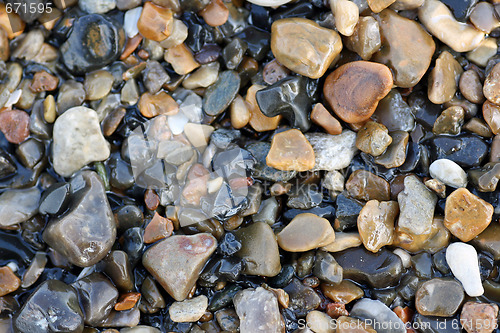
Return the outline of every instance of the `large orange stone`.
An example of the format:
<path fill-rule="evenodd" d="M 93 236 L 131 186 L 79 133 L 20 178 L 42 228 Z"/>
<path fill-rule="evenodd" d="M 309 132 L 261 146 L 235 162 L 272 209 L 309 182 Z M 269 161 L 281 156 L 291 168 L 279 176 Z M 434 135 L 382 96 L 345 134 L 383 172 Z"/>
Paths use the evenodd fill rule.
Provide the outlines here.
<path fill-rule="evenodd" d="M 292 171 L 306 171 L 312 169 L 315 164 L 315 155 L 311 145 L 301 131 L 295 129 L 291 129 L 277 134 L 272 138 L 271 147 L 266 159 L 266 164 L 279 170 Z"/>
<path fill-rule="evenodd" d="M 150 2 L 145 2 L 143 8 L 141 15 L 137 24 L 138 29 L 143 37 L 156 41 L 161 41 L 169 37 L 172 32 L 174 20 L 173 13 L 171 9 L 158 6 Z"/>

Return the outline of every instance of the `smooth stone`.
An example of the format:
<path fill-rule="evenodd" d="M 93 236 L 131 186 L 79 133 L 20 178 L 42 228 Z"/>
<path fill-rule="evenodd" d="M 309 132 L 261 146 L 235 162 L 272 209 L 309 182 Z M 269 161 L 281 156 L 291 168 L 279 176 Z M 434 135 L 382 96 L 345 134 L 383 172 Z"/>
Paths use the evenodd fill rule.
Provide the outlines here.
<path fill-rule="evenodd" d="M 395 236 L 393 245 L 400 247 L 412 253 L 417 253 L 424 250 L 434 253 L 440 250 L 448 245 L 450 240 L 450 233 L 443 224 L 443 218 L 435 217 L 433 220 L 430 231 L 423 234 L 414 234 L 402 229 L 398 225 L 395 230 Z"/>
<path fill-rule="evenodd" d="M 279 205 L 275 197 L 268 198 L 270 199 L 263 200 L 259 208 L 258 212 L 251 216 L 254 222 L 263 222 L 271 225 L 275 223 L 277 219 L 279 211 Z"/>
<path fill-rule="evenodd" d="M 238 316 L 235 311 L 236 310 L 230 309 L 221 309 L 216 312 L 215 315 L 217 322 L 221 328 L 222 330 L 232 332 L 237 332 L 240 325 L 240 322 Z"/>
<path fill-rule="evenodd" d="M 67 80 L 59 87 L 59 91 L 56 104 L 57 108 L 58 114 L 62 114 L 67 110 L 73 107 L 82 105 L 85 99 L 86 94 L 82 83 L 72 80 Z"/>
<path fill-rule="evenodd" d="M 443 134 L 455 135 L 460 134 L 462 126 L 464 122 L 465 112 L 463 108 L 459 106 L 451 106 L 444 110 L 441 114 L 436 120 L 432 129 L 433 133 L 438 135 Z"/>
<path fill-rule="evenodd" d="M 301 281 L 294 277 L 293 277 L 291 282 L 285 287 L 283 289 L 289 296 L 289 309 L 295 312 L 297 316 L 304 316 L 311 310 L 317 309 L 321 301 L 320 297 L 313 288 L 304 285 Z"/>
<path fill-rule="evenodd" d="M 303 18 L 294 17 L 278 20 L 273 23 L 271 29 L 271 50 L 278 61 L 287 68 L 297 73 L 314 79 L 319 78 L 324 75 L 329 66 L 338 55 L 342 49 L 342 42 L 338 33 L 333 30 L 321 27 L 314 21 Z"/>
<path fill-rule="evenodd" d="M 247 43 L 240 38 L 236 37 L 223 48 L 222 53 L 222 57 L 227 68 L 233 70 L 237 68 L 243 59 L 244 54 L 248 49 Z"/>
<path fill-rule="evenodd" d="M 335 302 L 347 304 L 351 302 L 364 296 L 364 291 L 354 283 L 348 280 L 343 280 L 339 284 L 335 284 L 321 283 L 321 289 L 323 294 Z"/>
<path fill-rule="evenodd" d="M 364 60 L 370 60 L 373 54 L 379 50 L 381 45 L 381 38 L 379 26 L 378 22 L 374 18 L 370 16 L 365 16 L 360 18 L 352 35 L 346 38 L 345 42 L 345 46 L 349 49 L 356 53 Z"/>
<path fill-rule="evenodd" d="M 337 320 L 337 333 L 373 333 L 378 332 L 372 328 L 372 326 L 359 319 L 345 316 L 340 316 Z"/>
<path fill-rule="evenodd" d="M 426 316 L 451 317 L 457 312 L 464 299 L 464 292 L 460 283 L 453 279 L 435 278 L 422 283 L 416 292 L 415 305 L 419 314 Z"/>
<path fill-rule="evenodd" d="M 417 22 L 399 15 L 391 9 L 385 9 L 375 17 L 379 24 L 382 37 L 382 48 L 373 56 L 373 60 L 385 64 L 391 68 L 394 73 L 394 83 L 401 88 L 410 88 L 416 85 L 421 79 L 429 67 L 435 50 L 435 44 L 430 34 Z"/>
<path fill-rule="evenodd" d="M 315 155 L 310 143 L 309 143 L 304 135 L 298 129 L 293 129 L 278 133 L 273 136 L 270 149 L 266 159 L 266 164 L 271 167 L 285 171 L 296 171 L 300 172 L 309 170 L 313 168 L 315 164 Z"/>
<path fill-rule="evenodd" d="M 264 115 L 257 102 L 256 98 L 256 94 L 259 90 L 264 89 L 264 86 L 254 84 L 248 88 L 247 93 L 245 99 L 250 115 L 249 124 L 252 128 L 258 132 L 273 130 L 277 128 L 281 120 L 282 116 L 280 115 L 271 118 Z"/>
<path fill-rule="evenodd" d="M 335 18 L 335 26 L 339 33 L 347 37 L 353 34 L 359 18 L 360 11 L 357 5 L 353 1 L 345 0 L 330 0 L 329 2 L 333 15 Z"/>
<path fill-rule="evenodd" d="M 362 241 L 359 233 L 355 232 L 335 232 L 335 240 L 331 243 L 320 248 L 325 251 L 332 252 L 339 252 L 351 248 L 357 247 L 361 245 Z"/>
<path fill-rule="evenodd" d="M 399 130 L 406 131 L 412 131 L 415 125 L 415 121 L 413 111 L 403 99 L 400 93 L 396 89 L 392 89 L 379 103 L 375 112 L 371 118 L 387 127 L 388 131 L 395 131 Z"/>
<path fill-rule="evenodd" d="M 53 146 L 53 163 L 55 171 L 59 174 L 65 177 L 71 176 L 72 174 L 91 162 L 98 161 L 104 161 L 109 157 L 110 153 L 109 143 L 105 140 L 100 127 L 97 114 L 94 110 L 84 107 L 74 107 L 58 117 L 54 125 L 53 134 L 54 141 Z"/>
<path fill-rule="evenodd" d="M 13 324 L 17 332 L 24 333 L 29 333 L 33 332 L 42 333 L 62 332 L 75 333 L 82 333 L 84 328 L 83 314 L 79 304 L 77 295 L 75 289 L 60 281 L 56 280 L 46 280 L 31 294 L 15 317 Z"/>
<path fill-rule="evenodd" d="M 264 115 L 268 117 L 274 117 L 280 114 L 287 119 L 292 126 L 298 128 L 305 133 L 310 128 L 311 124 L 308 113 L 311 108 L 311 99 L 308 94 L 307 89 L 308 81 L 302 77 L 290 77 L 279 81 L 270 86 L 257 91 L 255 95 L 258 106 Z"/>
<path fill-rule="evenodd" d="M 316 254 L 313 271 L 312 271 L 314 276 L 327 283 L 338 284 L 342 282 L 343 276 L 343 271 L 342 267 L 338 264 L 332 255 L 327 252 L 319 250 Z"/>
<path fill-rule="evenodd" d="M 342 193 L 337 196 L 336 201 L 337 208 L 336 213 L 336 217 L 334 227 L 336 231 L 344 231 L 356 227 L 357 223 L 357 218 L 363 206 L 363 204 L 356 200 L 352 199 Z"/>
<path fill-rule="evenodd" d="M 233 299 L 235 310 L 240 320 L 240 333 L 280 333 L 284 327 L 284 323 L 282 321 L 276 296 L 272 292 L 258 286 L 256 289 L 245 289 L 238 292 Z"/>
<path fill-rule="evenodd" d="M 446 200 L 444 224 L 447 229 L 449 229 L 452 234 L 464 242 L 468 242 L 485 230 L 491 222 L 494 209 L 491 204 L 471 193 L 465 188 L 459 188 L 450 194 Z"/>
<path fill-rule="evenodd" d="M 483 103 L 485 99 L 483 92 L 483 85 L 478 73 L 474 70 L 470 69 L 464 72 L 460 77 L 459 84 L 460 91 L 465 98 L 471 102 L 476 104 Z"/>
<path fill-rule="evenodd" d="M 482 192 L 492 192 L 496 190 L 498 182 L 500 178 L 500 163 L 496 162 L 492 162 L 485 164 L 482 168 L 469 171 L 469 176 L 474 185 Z"/>
<path fill-rule="evenodd" d="M 2 297 L 18 290 L 21 285 L 21 281 L 14 272 L 11 267 L 7 266 L 3 266 L 5 267 L 0 267 L 0 297 Z"/>
<path fill-rule="evenodd" d="M 307 186 L 302 186 L 304 187 L 299 187 L 290 191 L 286 205 L 290 208 L 293 208 L 302 210 L 311 209 L 320 205 L 323 199 L 323 196 L 321 192 L 316 190 L 312 188 L 308 188 Z"/>
<path fill-rule="evenodd" d="M 21 287 L 26 288 L 31 287 L 38 279 L 44 271 L 48 260 L 45 252 L 37 251 L 31 262 L 29 266 L 23 275 Z"/>
<path fill-rule="evenodd" d="M 396 217 L 399 212 L 399 207 L 397 202 L 391 201 L 380 202 L 376 200 L 369 200 L 361 211 L 358 217 L 358 228 L 360 236 L 366 249 L 375 253 L 379 251 L 384 246 L 393 244 L 394 234 L 394 226 Z"/>
<path fill-rule="evenodd" d="M 485 142 L 478 137 L 470 134 L 462 134 L 458 136 L 449 136 L 443 135 L 437 136 L 425 142 L 429 145 L 432 160 L 445 158 L 457 163 L 459 165 L 464 168 L 469 168 L 480 165 L 487 155 L 489 147 Z"/>
<path fill-rule="evenodd" d="M 455 94 L 457 90 L 460 77 L 463 72 L 463 70 L 459 62 L 448 51 L 443 51 L 436 60 L 435 66 L 431 71 L 428 81 L 428 94 L 429 100 L 435 104 L 442 104 L 451 100 Z"/>
<path fill-rule="evenodd" d="M 246 147 L 248 150 L 257 161 L 254 171 L 254 176 L 258 179 L 266 180 L 271 181 L 288 181 L 296 176 L 297 172 L 295 171 L 283 171 L 270 167 L 266 163 L 266 156 L 268 155 L 271 145 L 270 143 L 266 142 L 257 142 L 251 144 Z"/>
<path fill-rule="evenodd" d="M 70 180 L 70 209 L 63 215 L 51 220 L 42 234 L 44 241 L 54 249 L 65 256 L 72 263 L 81 267 L 89 267 L 103 259 L 110 250 L 115 241 L 116 233 L 116 224 L 105 191 L 104 185 L 100 177 L 94 171 L 82 171 Z"/>
<path fill-rule="evenodd" d="M 390 200 L 390 188 L 389 184 L 385 179 L 365 170 L 360 169 L 353 172 L 345 184 L 345 187 L 350 196 L 356 199 L 366 201 L 373 200 L 386 201 Z"/>
<path fill-rule="evenodd" d="M 240 78 L 235 71 L 228 70 L 220 73 L 217 81 L 206 90 L 203 100 L 203 109 L 205 113 L 211 116 L 215 116 L 219 114 L 229 107 L 239 90 L 241 81 Z"/>
<path fill-rule="evenodd" d="M 154 94 L 158 92 L 164 84 L 170 80 L 169 76 L 163 67 L 159 62 L 154 60 L 147 61 L 146 67 L 143 73 L 143 81 L 148 91 L 152 94 Z"/>
<path fill-rule="evenodd" d="M 110 277 L 114 284 L 122 292 L 126 292 L 134 290 L 134 276 L 132 273 L 132 267 L 127 253 L 123 251 L 119 250 L 114 250 L 109 253 L 103 260 L 104 267 L 103 271 L 106 275 Z"/>
<path fill-rule="evenodd" d="M 455 318 L 446 318 L 440 317 L 424 316 L 418 313 L 416 313 L 414 317 L 414 321 L 421 329 L 422 333 L 458 333 L 462 332 L 460 325 L 456 325 L 457 323 Z"/>
<path fill-rule="evenodd" d="M 180 301 L 184 300 L 195 285 L 202 268 L 215 250 L 217 246 L 217 241 L 211 234 L 201 233 L 193 236 L 175 235 L 171 236 L 157 243 L 148 249 L 143 255 L 142 262 L 144 266 L 162 286 L 176 301 Z"/>
<path fill-rule="evenodd" d="M 204 88 L 208 87 L 216 82 L 218 77 L 219 69 L 220 66 L 218 62 L 211 62 L 211 63 L 203 65 L 188 76 L 184 79 L 182 84 L 184 88 L 189 89 Z"/>
<path fill-rule="evenodd" d="M 140 17 L 137 23 L 137 28 L 141 35 L 150 40 L 159 42 L 164 40 L 171 35 L 174 27 L 173 24 L 173 14 L 172 9 L 157 5 L 152 2 L 146 2 L 143 7 Z"/>
<path fill-rule="evenodd" d="M 372 325 L 377 328 L 377 333 L 405 333 L 406 329 L 405 325 L 401 319 L 389 308 L 383 303 L 381 301 L 364 298 L 356 302 L 349 315 L 373 322 Z"/>
<path fill-rule="evenodd" d="M 334 333 L 335 331 L 331 322 L 332 318 L 326 313 L 314 310 L 307 314 L 306 319 L 307 326 L 312 332 L 319 333 Z"/>
<path fill-rule="evenodd" d="M 500 85 L 500 65 L 496 64 L 491 70 L 488 74 L 484 82 L 483 89 L 484 96 L 492 103 L 496 104 L 500 104 L 500 93 L 498 93 L 498 88 Z"/>
<path fill-rule="evenodd" d="M 30 116 L 25 111 L 13 109 L 14 110 L 5 110 L 0 113 L 0 130 L 7 141 L 14 144 L 19 144 L 26 140 L 30 133 Z"/>
<path fill-rule="evenodd" d="M 104 70 L 98 70 L 86 74 L 84 84 L 84 88 L 86 92 L 86 99 L 92 101 L 101 99 L 107 95 L 111 90 L 113 83 L 114 79 L 113 75 L 109 72 Z"/>
<path fill-rule="evenodd" d="M 122 328 L 120 331 L 120 333 L 161 333 L 161 331 L 155 327 L 143 325 L 137 325 L 139 326 L 128 328 Z"/>
<path fill-rule="evenodd" d="M 500 133 L 500 106 L 497 105 L 492 103 L 488 100 L 488 101 L 484 102 L 482 109 L 483 117 L 484 119 L 488 125 L 492 133 L 496 135 L 496 134 Z"/>
<path fill-rule="evenodd" d="M 204 315 L 206 310 L 208 306 L 208 299 L 205 295 L 201 295 L 196 297 L 179 302 L 175 302 L 170 305 L 169 310 L 170 319 L 175 322 L 196 322 Z"/>
<path fill-rule="evenodd" d="M 305 136 L 313 148 L 316 161 L 312 171 L 321 170 L 333 171 L 345 168 L 349 165 L 357 150 L 355 144 L 356 138 L 356 134 L 349 130 L 344 130 L 340 135 L 331 135 L 324 133 L 306 133 Z"/>
<path fill-rule="evenodd" d="M 244 99 L 238 94 L 233 101 L 230 106 L 230 110 L 231 124 L 233 128 L 238 129 L 242 128 L 247 125 L 250 119 L 250 114 L 249 109 Z"/>
<path fill-rule="evenodd" d="M 490 128 L 487 123 L 483 120 L 479 118 L 471 118 L 462 128 L 465 130 L 483 137 L 487 138 L 491 138 L 493 135 Z"/>
<path fill-rule="evenodd" d="M 386 65 L 365 61 L 355 61 L 339 67 L 326 78 L 323 90 L 325 97 L 327 101 L 338 117 L 348 123 L 359 123 L 369 119 L 375 111 L 379 101 L 385 97 L 391 89 L 393 84 L 393 78 L 390 70 Z"/>
<path fill-rule="evenodd" d="M 356 146 L 360 151 L 364 152 L 373 156 L 379 156 L 384 153 L 389 146 L 392 142 L 392 137 L 388 133 L 388 129 L 382 124 L 373 121 L 369 121 L 358 131 L 356 139 Z"/>
<path fill-rule="evenodd" d="M 437 159 L 430 165 L 429 170 L 431 177 L 439 180 L 445 184 L 452 187 L 456 188 L 465 187 L 467 186 L 467 175 L 463 169 L 459 165 L 452 161 L 447 159 Z"/>
<path fill-rule="evenodd" d="M 240 229 L 235 232 L 236 238 L 241 242 L 242 246 L 241 250 L 236 253 L 237 256 L 246 261 L 244 272 L 244 274 L 253 275 L 269 276 L 270 277 L 275 276 L 280 272 L 281 268 L 279 250 L 277 241 L 273 231 L 267 223 L 257 222 Z"/>
<path fill-rule="evenodd" d="M 310 117 L 312 122 L 321 127 L 329 134 L 333 135 L 337 135 L 342 133 L 342 126 L 338 120 L 320 103 L 316 103 L 313 107 Z"/>
<path fill-rule="evenodd" d="M 497 320 L 499 309 L 497 304 L 493 303 L 468 302 L 464 304 L 461 312 L 460 319 L 464 329 L 469 333 L 475 332 L 480 333 L 490 333 L 494 331 L 497 325 Z"/>
<path fill-rule="evenodd" d="M 304 252 L 319 247 L 324 246 L 334 241 L 335 237 L 334 231 L 328 220 L 311 213 L 304 213 L 296 216 L 277 236 L 277 240 L 280 247 L 286 251 L 295 252 Z"/>
<path fill-rule="evenodd" d="M 469 296 L 474 297 L 481 296 L 484 292 L 481 280 L 479 265 L 477 253 L 474 247 L 468 244 L 460 242 L 456 242 L 451 244 L 450 244 L 446 250 L 446 261 L 453 274 L 461 283 L 465 291 Z"/>
<path fill-rule="evenodd" d="M 374 158 L 375 163 L 379 164 L 387 168 L 393 168 L 401 166 L 405 162 L 407 149 L 409 138 L 408 132 L 404 131 L 396 131 L 390 133 L 392 140 L 391 144 L 387 148 L 384 153 Z"/>
<path fill-rule="evenodd" d="M 29 189 L 10 189 L 3 192 L 0 196 L 0 228 L 9 227 L 13 225 L 27 221 L 34 216 L 38 211 L 39 203 L 41 196 L 41 192 L 38 188 L 34 187 Z"/>
<path fill-rule="evenodd" d="M 390 251 L 382 249 L 375 254 L 368 251 L 363 248 L 358 247 L 356 248 L 348 249 L 341 252 L 333 253 L 334 259 L 342 266 L 344 279 L 350 279 L 359 283 L 366 283 L 375 288 L 383 288 L 397 284 L 403 272 L 403 268 L 401 259 Z"/>

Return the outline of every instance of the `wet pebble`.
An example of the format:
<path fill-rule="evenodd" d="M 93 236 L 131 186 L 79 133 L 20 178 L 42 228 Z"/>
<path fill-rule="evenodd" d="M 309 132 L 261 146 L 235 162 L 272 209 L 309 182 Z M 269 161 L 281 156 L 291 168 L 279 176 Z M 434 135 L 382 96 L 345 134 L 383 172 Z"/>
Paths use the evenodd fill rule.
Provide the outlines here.
<path fill-rule="evenodd" d="M 449 101 L 456 93 L 460 76 L 464 72 L 458 61 L 448 52 L 444 50 L 436 60 L 435 66 L 430 73 L 428 85 L 428 96 L 430 101 L 436 104 L 441 104 Z"/>
<path fill-rule="evenodd" d="M 408 146 L 409 136 L 408 132 L 402 131 L 396 131 L 390 133 L 392 140 L 391 144 L 387 148 L 384 153 L 374 158 L 375 163 L 379 164 L 387 168 L 393 168 L 397 167 L 402 166 L 406 159 L 407 150 Z"/>
<path fill-rule="evenodd" d="M 464 329 L 469 333 L 475 332 L 480 333 L 489 333 L 493 332 L 496 326 L 498 313 L 499 309 L 497 304 L 493 303 L 468 302 L 464 304 L 461 312 L 460 319 Z"/>
<path fill-rule="evenodd" d="M 28 189 L 12 189 L 8 191 L 4 191 L 0 196 L 0 227 L 7 227 L 26 221 L 35 215 L 38 211 L 39 202 L 41 195 L 41 191 L 35 187 Z"/>
<path fill-rule="evenodd" d="M 271 147 L 266 158 L 266 164 L 271 167 L 285 171 L 306 171 L 312 169 L 315 165 L 315 155 L 313 149 L 307 139 L 299 130 L 293 129 L 275 134 L 271 142 Z"/>
<path fill-rule="evenodd" d="M 394 225 L 396 217 L 399 212 L 397 203 L 393 201 L 380 202 L 376 200 L 369 200 L 359 214 L 357 223 L 360 236 L 366 249 L 375 253 L 384 246 L 392 244 L 394 236 Z"/>
<path fill-rule="evenodd" d="M 215 116 L 224 111 L 231 103 L 236 96 L 240 87 L 240 77 L 233 71 L 229 70 L 220 73 L 218 80 L 214 84 L 207 88 L 203 100 L 203 109 L 208 115 Z"/>
<path fill-rule="evenodd" d="M 17 290 L 21 285 L 21 281 L 14 273 L 10 267 L 6 266 L 2 267 L 0 267 L 0 297 L 2 297 Z"/>
<path fill-rule="evenodd" d="M 5 110 L 0 113 L 0 130 L 8 141 L 17 145 L 27 139 L 30 133 L 29 129 L 30 117 L 25 111 L 13 109 L 14 110 Z"/>
<path fill-rule="evenodd" d="M 457 312 L 464 299 L 464 293 L 462 287 L 459 282 L 451 279 L 435 278 L 423 283 L 418 289 L 416 294 L 415 303 L 416 308 L 419 313 L 425 316 L 452 317 Z"/>
<path fill-rule="evenodd" d="M 332 243 L 335 239 L 335 235 L 329 221 L 310 213 L 304 213 L 298 215 L 277 235 L 278 243 L 282 249 L 292 252 L 303 252 Z M 304 237 L 307 233 L 308 237 Z"/>
<path fill-rule="evenodd" d="M 352 309 L 350 315 L 356 317 L 372 321 L 375 326 L 380 328 L 376 332 L 387 333 L 402 333 L 406 332 L 406 328 L 403 322 L 393 311 L 380 301 L 364 298 L 357 302 Z"/>
<path fill-rule="evenodd" d="M 204 314 L 208 306 L 208 299 L 205 295 L 201 295 L 190 299 L 179 302 L 175 302 L 169 307 L 169 311 L 170 319 L 175 322 L 195 322 L 199 320 Z"/>
<path fill-rule="evenodd" d="M 464 134 L 462 135 L 452 137 L 443 135 L 437 136 L 427 141 L 429 144 L 431 156 L 432 159 L 440 159 L 445 158 L 457 163 L 459 165 L 464 168 L 468 168 L 480 165 L 487 155 L 488 147 L 480 138 L 470 134 Z"/>
<path fill-rule="evenodd" d="M 304 135 L 311 145 L 313 149 L 315 157 L 315 164 L 313 170 L 324 170 L 331 171 L 343 169 L 348 166 L 357 151 L 355 144 L 356 134 L 349 130 L 344 130 L 340 135 L 331 135 L 323 133 L 308 133 Z"/>
<path fill-rule="evenodd" d="M 347 192 L 355 199 L 367 201 L 375 199 L 375 200 L 386 201 L 390 200 L 390 188 L 389 183 L 385 179 L 365 170 L 355 170 L 350 176 L 345 185 Z"/>
<path fill-rule="evenodd" d="M 430 165 L 429 170 L 431 177 L 439 180 L 445 184 L 452 187 L 458 188 L 467 186 L 467 175 L 463 169 L 459 165 L 452 161 L 447 159 L 437 159 Z"/>
<path fill-rule="evenodd" d="M 453 274 L 461 283 L 465 291 L 469 296 L 474 297 L 481 296 L 484 292 L 481 280 L 478 260 L 477 253 L 474 247 L 468 244 L 460 242 L 456 242 L 451 244 L 450 244 L 446 250 L 446 261 Z"/>
<path fill-rule="evenodd" d="M 281 332 L 283 324 L 280 313 L 277 299 L 273 293 L 261 287 L 257 287 L 256 289 L 246 289 L 238 292 L 233 299 L 234 306 L 240 320 L 240 332 L 245 333 L 255 332 L 256 333 L 277 333 Z"/>

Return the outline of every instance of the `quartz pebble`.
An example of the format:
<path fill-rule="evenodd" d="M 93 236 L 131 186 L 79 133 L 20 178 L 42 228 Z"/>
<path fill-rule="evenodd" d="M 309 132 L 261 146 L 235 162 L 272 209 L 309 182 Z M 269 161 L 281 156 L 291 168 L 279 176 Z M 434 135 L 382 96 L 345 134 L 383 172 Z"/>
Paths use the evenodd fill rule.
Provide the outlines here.
<path fill-rule="evenodd" d="M 240 129 L 247 125 L 250 119 L 250 114 L 249 109 L 244 99 L 240 95 L 236 95 L 236 96 L 231 103 L 230 108 L 231 125 L 236 129 Z"/>
<path fill-rule="evenodd" d="M 465 188 L 459 188 L 453 192 L 447 197 L 446 202 L 444 224 L 451 233 L 462 241 L 467 242 L 471 240 L 487 228 L 491 221 L 493 213 L 493 206 L 489 203 L 471 193 Z"/>
<path fill-rule="evenodd" d="M 290 171 L 290 170 L 301 171 L 306 171 L 312 169 L 315 164 L 315 155 L 310 143 L 309 143 L 304 135 L 298 129 L 293 129 L 275 134 L 271 143 L 271 148 L 266 158 L 266 164 L 279 170 Z"/>
<path fill-rule="evenodd" d="M 284 325 L 282 321 L 276 296 L 270 291 L 268 291 L 261 287 L 257 287 L 256 289 L 247 289 L 239 291 L 234 297 L 233 300 L 236 312 L 240 320 L 240 333 L 280 333 Z"/>
<path fill-rule="evenodd" d="M 430 101 L 436 104 L 442 104 L 451 100 L 454 96 L 457 90 L 460 76 L 464 71 L 458 62 L 448 51 L 443 51 L 436 60 L 436 63 L 429 76 L 428 89 L 428 96 Z"/>
<path fill-rule="evenodd" d="M 435 178 L 447 185 L 455 188 L 466 187 L 467 185 L 467 175 L 463 169 L 459 165 L 452 161 L 447 159 L 437 159 L 430 165 L 429 170 L 431 177 Z"/>
<path fill-rule="evenodd" d="M 468 302 L 464 304 L 460 317 L 460 321 L 464 328 L 468 333 L 490 333 L 494 331 L 497 324 L 497 318 L 499 310 L 498 305 L 494 303 Z"/>
<path fill-rule="evenodd" d="M 403 229 L 397 226 L 395 230 L 395 235 L 393 245 L 400 247 L 411 253 L 416 253 L 425 250 L 434 253 L 440 250 L 448 245 L 450 240 L 450 233 L 443 224 L 443 218 L 435 217 L 433 220 L 430 230 L 426 233 L 420 234 L 414 234 Z"/>
<path fill-rule="evenodd" d="M 84 87 L 86 94 L 86 100 L 97 100 L 101 99 L 107 95 L 110 91 L 114 82 L 114 78 L 112 74 L 104 70 L 100 70 L 89 73 L 85 76 Z"/>
<path fill-rule="evenodd" d="M 357 23 L 359 19 L 359 9 L 357 5 L 353 2 L 348 0 L 330 0 L 330 7 L 335 18 L 335 26 L 339 32 L 341 34 L 345 36 L 351 36 L 354 32 Z"/>
<path fill-rule="evenodd" d="M 343 280 L 338 284 L 321 283 L 321 289 L 324 295 L 336 302 L 347 304 L 355 300 L 363 297 L 364 295 L 363 289 L 362 289 L 352 282 L 348 280 Z"/>
<path fill-rule="evenodd" d="M 467 294 L 472 297 L 481 296 L 484 292 L 483 286 L 482 286 L 478 260 L 477 253 L 474 247 L 468 244 L 460 242 L 457 242 L 450 244 L 446 250 L 446 261 L 454 276 L 461 282 L 464 289 Z"/>
<path fill-rule="evenodd" d="M 426 316 L 451 317 L 457 312 L 464 299 L 464 292 L 460 283 L 452 279 L 446 278 L 435 278 L 422 283 L 416 292 L 415 305 L 419 314 Z"/>
<path fill-rule="evenodd" d="M 195 60 L 191 51 L 184 43 L 182 43 L 178 45 L 165 50 L 164 57 L 165 61 L 169 63 L 173 68 L 176 73 L 180 75 L 185 75 L 190 73 L 201 65 Z"/>
<path fill-rule="evenodd" d="M 349 315 L 366 320 L 370 320 L 378 328 L 377 332 L 382 333 L 405 333 L 406 329 L 405 325 L 401 319 L 389 308 L 385 304 L 378 300 L 375 300 L 364 298 L 355 303 Z M 380 329 L 380 327 L 388 327 L 385 329 Z"/>
<path fill-rule="evenodd" d="M 358 131 L 356 139 L 356 147 L 363 152 L 364 152 L 373 156 L 378 156 L 385 152 L 387 148 L 392 142 L 392 137 L 388 133 L 388 129 L 383 125 L 373 121 L 369 121 Z"/>
<path fill-rule="evenodd" d="M 496 104 L 500 104 L 500 95 L 499 91 L 500 83 L 500 64 L 496 64 L 491 70 L 487 76 L 484 83 L 483 90 L 484 95 L 491 103 Z"/>
<path fill-rule="evenodd" d="M 331 243 L 324 246 L 321 249 L 325 251 L 332 252 L 339 252 L 349 248 L 354 248 L 360 246 L 362 242 L 360 235 L 356 232 L 335 232 L 335 240 Z"/>
<path fill-rule="evenodd" d="M 356 145 L 355 147 L 356 134 L 349 130 L 344 130 L 340 135 L 331 135 L 323 133 L 306 133 L 305 136 L 311 145 L 313 149 L 315 157 L 315 164 L 313 170 L 324 170 L 331 171 L 343 169 L 349 165 L 357 150 Z"/>
<path fill-rule="evenodd" d="M 223 25 L 228 19 L 229 15 L 229 11 L 222 0 L 212 0 L 200 13 L 200 17 L 201 15 L 209 26 L 215 27 Z"/>
<path fill-rule="evenodd" d="M 169 307 L 169 311 L 170 319 L 175 322 L 195 322 L 199 320 L 204 314 L 208 306 L 208 299 L 205 295 L 201 295 L 190 299 L 179 302 L 175 302 Z"/>
<path fill-rule="evenodd" d="M 332 243 L 335 239 L 335 234 L 329 221 L 316 215 L 309 213 L 304 213 L 296 216 L 277 236 L 278 243 L 280 247 L 287 251 L 294 252 L 303 252 Z"/>
<path fill-rule="evenodd" d="M 393 241 L 394 223 L 397 215 L 399 211 L 397 202 L 392 201 L 380 202 L 376 200 L 369 200 L 361 211 L 358 217 L 358 229 L 365 248 L 374 253 L 378 252 L 380 248 L 386 245 L 391 245 Z"/>
<path fill-rule="evenodd" d="M 160 91 L 159 93 L 153 94 L 146 92 L 142 94 L 137 105 L 142 115 L 148 118 L 152 118 L 161 115 L 167 115 L 169 116 L 177 114 L 179 110 L 179 106 L 177 102 L 168 94 L 164 91 Z M 179 134 L 178 132 L 173 134 Z"/>

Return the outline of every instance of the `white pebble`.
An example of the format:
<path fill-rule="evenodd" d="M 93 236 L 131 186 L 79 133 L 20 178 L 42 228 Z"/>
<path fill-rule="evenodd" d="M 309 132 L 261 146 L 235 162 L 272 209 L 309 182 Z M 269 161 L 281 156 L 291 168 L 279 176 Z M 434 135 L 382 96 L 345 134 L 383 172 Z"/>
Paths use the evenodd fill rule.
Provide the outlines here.
<path fill-rule="evenodd" d="M 16 272 L 18 269 L 18 267 L 17 263 L 13 262 L 9 262 L 6 266 L 10 268 L 13 272 Z"/>
<path fill-rule="evenodd" d="M 22 94 L 22 90 L 20 89 L 18 89 L 11 93 L 7 101 L 4 106 L 4 107 L 8 109 L 12 107 L 12 105 L 16 104 L 19 100 Z"/>
<path fill-rule="evenodd" d="M 137 24 L 142 12 L 142 7 L 138 7 L 129 10 L 125 13 L 124 18 L 124 23 L 123 27 L 126 34 L 128 38 L 131 38 L 138 34 L 139 32 L 137 25 Z"/>
<path fill-rule="evenodd" d="M 430 175 L 434 178 L 439 180 L 445 184 L 452 187 L 456 188 L 465 187 L 467 186 L 467 175 L 463 169 L 456 163 L 450 160 L 446 159 L 438 159 L 431 164 L 429 168 Z"/>
<path fill-rule="evenodd" d="M 474 247 L 468 244 L 460 242 L 456 242 L 449 245 L 446 251 L 446 261 L 453 274 L 462 284 L 464 289 L 469 296 L 474 297 L 481 296 L 484 292 L 480 277 L 479 264 L 476 251 Z"/>
<path fill-rule="evenodd" d="M 399 256 L 402 262 L 403 266 L 403 267 L 408 268 L 411 266 L 411 255 L 403 249 L 398 248 L 394 250 L 393 253 Z"/>
<path fill-rule="evenodd" d="M 183 133 L 185 125 L 188 123 L 188 118 L 182 112 L 178 112 L 177 114 L 169 116 L 167 122 L 172 134 L 177 135 Z"/>
<path fill-rule="evenodd" d="M 169 309 L 170 319 L 175 322 L 196 322 L 202 317 L 206 310 L 208 306 L 208 298 L 203 295 L 179 302 L 175 302 L 171 305 Z"/>

